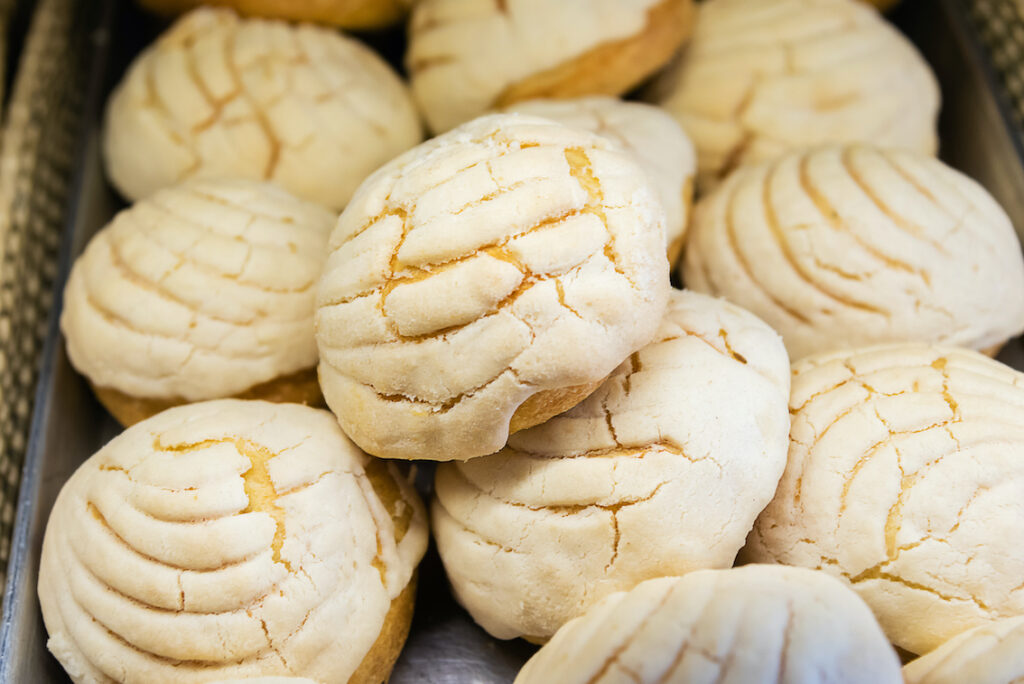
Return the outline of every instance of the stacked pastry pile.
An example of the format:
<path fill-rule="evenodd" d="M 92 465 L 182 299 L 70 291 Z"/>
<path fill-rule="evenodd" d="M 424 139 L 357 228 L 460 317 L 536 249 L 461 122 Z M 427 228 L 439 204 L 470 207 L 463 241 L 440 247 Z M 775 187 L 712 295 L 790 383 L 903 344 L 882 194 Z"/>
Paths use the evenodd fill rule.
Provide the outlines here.
<path fill-rule="evenodd" d="M 986 357 L 1024 329 L 1024 260 L 1009 218 L 983 188 L 934 158 L 939 91 L 922 57 L 871 7 L 851 0 L 650 0 L 420 0 L 410 12 L 407 62 L 411 87 L 363 44 L 332 29 L 204 7 L 184 15 L 134 61 L 108 103 L 103 149 L 110 180 L 132 204 L 94 237 L 71 271 L 62 322 L 70 360 L 127 430 L 78 468 L 54 505 L 42 553 L 39 592 L 51 650 L 75 682 L 381 682 L 387 678 L 408 632 L 428 523 L 407 462 L 438 460 L 429 524 L 456 597 L 481 627 L 496 637 L 545 643 L 516 681 L 540 682 L 959 682 L 1008 683 L 1024 676 L 1024 659 L 1014 645 L 1024 631 L 1024 375 Z M 234 0 L 241 13 L 364 27 L 395 21 L 411 2 Z M 617 99 L 650 78 L 646 104 Z M 150 0 L 155 9 L 174 11 L 197 3 Z M 894 645 L 916 659 L 902 672 Z M 437 135 L 421 144 L 420 116 Z M 688 289 L 671 288 L 671 268 Z"/>

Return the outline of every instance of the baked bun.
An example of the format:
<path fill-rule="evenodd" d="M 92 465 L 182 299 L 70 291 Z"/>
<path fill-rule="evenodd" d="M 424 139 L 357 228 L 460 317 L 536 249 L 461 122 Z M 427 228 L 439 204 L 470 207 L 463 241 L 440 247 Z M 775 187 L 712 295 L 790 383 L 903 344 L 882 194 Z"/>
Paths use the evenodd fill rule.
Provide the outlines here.
<path fill-rule="evenodd" d="M 825 144 L 864 141 L 883 147 L 905 148 L 928 154 L 936 153 L 940 91 L 929 67 L 910 42 L 867 5 L 856 0 L 710 0 L 700 5 L 694 36 L 680 60 L 655 83 L 650 96 L 675 115 L 696 144 L 698 155 L 698 186 L 706 191 L 737 166 L 764 161 L 796 148 Z"/>
<path fill-rule="evenodd" d="M 316 326 L 321 357 L 320 380 L 327 401 L 347 434 L 368 453 L 389 458 L 461 460 L 496 452 L 505 445 L 509 433 L 535 425 L 572 407 L 593 391 L 616 366 L 655 335 L 670 291 L 665 251 L 664 212 L 648 179 L 628 154 L 605 138 L 543 119 L 514 115 L 495 115 L 479 119 L 421 145 L 381 168 L 361 187 L 331 235 L 329 257 L 319 288 Z"/>
<path fill-rule="evenodd" d="M 309 25 L 293 26 L 277 20 L 243 19 L 228 9 L 201 8 L 186 14 L 135 59 L 108 102 L 103 137 L 104 158 L 109 179 L 123 196 L 134 201 L 186 179 L 236 177 L 275 182 L 298 196 L 340 211 L 362 180 L 383 163 L 421 140 L 420 124 L 406 86 L 383 60 L 362 44 L 335 31 Z"/>
<path fill-rule="evenodd" d="M 102 403 L 122 424 L 130 425 L 176 404 L 233 396 L 314 404 L 323 402 L 316 379 L 317 352 L 313 332 L 315 285 L 326 258 L 325 247 L 335 216 L 320 207 L 295 198 L 273 185 L 239 180 L 207 180 L 163 190 L 116 215 L 109 225 L 95 235 L 74 265 L 65 292 L 61 323 L 71 363 L 89 379 Z"/>
<path fill-rule="evenodd" d="M 899 660 L 866 606 L 854 593 L 823 573 L 794 568 L 754 565 L 730 570 L 709 570 L 646 581 L 631 591 L 613 594 L 560 630 L 522 669 L 514 684 L 621 684 L 688 684 L 730 682 L 749 684 L 810 684 L 816 682 L 835 684 L 901 684 Z"/>
<path fill-rule="evenodd" d="M 581 98 L 561 100 L 533 100 L 513 105 L 505 110 L 547 118 L 567 125 L 592 131 L 618 142 L 633 155 L 654 184 L 667 215 L 666 232 L 669 261 L 674 264 L 681 253 L 692 202 L 696 161 L 693 145 L 675 120 L 660 108 L 636 102 L 627 102 L 617 98 L 602 96 L 591 96 Z"/>
<path fill-rule="evenodd" d="M 149 684 L 183 684 L 259 676 L 298 676 L 321 682 L 377 683 L 387 678 L 409 628 L 415 590 L 415 569 L 427 546 L 426 517 L 414 489 L 394 465 L 368 458 L 343 435 L 330 413 L 297 405 L 222 400 L 173 408 L 127 430 L 86 461 L 61 489 L 46 528 L 39 577 L 39 597 L 52 651 L 74 682 L 145 682 Z"/>
<path fill-rule="evenodd" d="M 492 109 L 528 99 L 623 94 L 667 62 L 690 33 L 694 13 L 693 0 L 502 0 L 419 0 L 412 12 L 406 61 L 415 95 L 431 129 L 440 133 Z"/>
<path fill-rule="evenodd" d="M 508 446 L 497 454 L 437 468 L 432 521 L 436 543 L 457 597 L 481 626 L 498 638 L 524 637 L 541 642 L 603 597 L 651 578 L 731 565 L 758 514 L 771 499 L 785 465 L 788 442 L 789 363 L 779 336 L 754 316 L 726 302 L 695 293 L 674 291 L 665 317 L 654 341 L 624 362 L 596 392 L 568 412 L 511 437 Z"/>
<path fill-rule="evenodd" d="M 1024 565 L 1024 475 L 1024 375 L 972 351 L 907 343 L 817 356 L 795 364 L 791 402 L 792 425 L 789 461 L 774 500 L 759 517 L 744 552 L 747 558 L 822 569 L 849 582 L 875 612 L 891 641 L 911 653 L 926 653 L 962 631 L 1024 612 L 1024 593 L 1019 591 Z"/>
<path fill-rule="evenodd" d="M 791 153 L 773 162 L 739 170 L 697 206 L 688 238 L 681 276 L 688 287 L 727 298 L 759 316 L 782 334 L 792 359 L 836 349 L 903 341 L 933 342 L 993 351 L 1024 329 L 1024 260 L 1018 239 L 1007 215 L 979 184 L 933 158 L 916 153 L 852 145 Z"/>
<path fill-rule="evenodd" d="M 929 653 L 913 661 L 904 667 L 904 676 L 906 684 L 1013 684 L 1024 680 L 1024 615 L 996 621 L 967 631 L 958 635 Z"/>
<path fill-rule="evenodd" d="M 335 25 L 352 29 L 371 29 L 384 27 L 397 22 L 402 18 L 414 0 L 139 0 L 140 4 L 153 11 L 165 14 L 178 14 L 202 5 L 220 5 L 229 7 L 245 15 L 277 18 L 293 21 L 304 21 Z"/>

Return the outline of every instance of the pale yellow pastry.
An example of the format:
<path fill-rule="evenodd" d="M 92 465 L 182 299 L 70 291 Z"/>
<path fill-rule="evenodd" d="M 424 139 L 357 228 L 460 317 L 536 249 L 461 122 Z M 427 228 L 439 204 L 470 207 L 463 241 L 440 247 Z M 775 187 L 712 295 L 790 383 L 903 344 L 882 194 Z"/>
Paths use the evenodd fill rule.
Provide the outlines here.
<path fill-rule="evenodd" d="M 329 24 L 354 29 L 366 29 L 379 28 L 395 23 L 402 18 L 414 0 L 139 0 L 140 4 L 154 11 L 165 14 L 176 14 L 203 5 L 221 5 L 232 8 L 245 15 L 279 18 L 292 21 L 306 21 Z"/>
<path fill-rule="evenodd" d="M 900 341 L 936 342 L 992 351 L 1024 329 L 1024 260 L 1015 230 L 1005 212 L 981 186 L 936 159 L 917 153 L 851 145 L 791 153 L 771 162 L 739 170 L 697 206 L 687 242 L 681 277 L 688 287 L 727 298 L 757 314 L 783 335 L 792 360 L 821 351 Z"/>
<path fill-rule="evenodd" d="M 460 0 L 419 0 L 412 11 L 406 60 L 414 93 L 429 125 L 436 132 L 444 131 L 494 108 L 529 99 L 623 94 L 667 62 L 691 31 L 694 12 L 692 0 Z"/>
<path fill-rule="evenodd" d="M 275 182 L 298 196 L 341 210 L 361 181 L 376 168 L 421 140 L 421 128 L 408 89 L 388 65 L 366 46 L 331 29 L 260 19 L 244 19 L 227 9 L 200 8 L 185 15 L 134 60 L 107 104 L 102 147 L 108 176 L 120 193 L 130 200 L 138 200 L 158 190 L 190 178 L 237 177 Z"/>
<path fill-rule="evenodd" d="M 706 191 L 737 166 L 769 159 L 795 148 L 824 144 L 863 141 L 883 147 L 905 148 L 933 155 L 938 147 L 936 125 L 940 96 L 934 75 L 912 44 L 869 6 L 857 0 L 709 0 L 700 4 L 694 36 L 680 60 L 661 76 L 649 95 L 674 114 L 694 141 L 698 154 L 698 186 Z"/>
<path fill-rule="evenodd" d="M 417 147 L 383 167 L 363 184 L 330 238 L 330 254 L 319 289 L 316 325 L 320 354 L 320 381 L 326 398 L 347 434 L 368 453 L 389 458 L 460 460 L 497 452 L 512 432 L 534 425 L 573 406 L 595 389 L 625 358 L 651 340 L 657 330 L 670 290 L 665 252 L 664 211 L 646 175 L 622 148 L 598 135 L 538 118 L 505 114 L 481 118 Z"/>
<path fill-rule="evenodd" d="M 906 684 L 1016 684 L 1024 680 L 1024 615 L 1000 620 L 974 628 L 956 636 L 929 653 L 913 661 L 903 668 Z"/>
<path fill-rule="evenodd" d="M 827 575 L 803 569 L 774 566 L 752 565 L 730 570 L 707 570 L 646 581 L 630 591 L 613 594 L 564 627 L 527 662 L 514 684 L 741 684 L 901 684 L 899 660 L 866 606 L 855 594 Z"/>
<path fill-rule="evenodd" d="M 386 679 L 408 631 L 415 589 L 415 569 L 428 544 L 424 511 L 412 485 L 396 466 L 366 456 L 347 439 L 328 412 L 291 404 L 221 400 L 173 408 L 125 431 L 84 463 L 62 488 L 49 519 L 43 544 L 38 590 L 51 650 L 76 684 L 139 682 L 150 684 L 196 684 L 256 676 L 297 676 L 320 682 L 374 684 Z"/>
<path fill-rule="evenodd" d="M 904 343 L 810 357 L 794 365 L 791 404 L 792 424 L 789 460 L 774 500 L 759 517 L 743 554 L 750 559 L 822 569 L 850 583 L 872 608 L 892 642 L 911 653 L 926 653 L 967 629 L 1024 613 L 1024 545 L 1024 458 L 1024 375 L 971 350 Z"/>
<path fill-rule="evenodd" d="M 94 236 L 73 267 L 65 292 L 61 323 L 71 364 L 90 381 L 104 405 L 124 424 L 132 424 L 176 404 L 232 396 L 316 404 L 322 401 L 315 375 L 317 352 L 313 331 L 315 286 L 326 258 L 326 244 L 335 217 L 327 210 L 296 198 L 273 185 L 241 180 L 206 180 L 163 190 L 116 215 L 109 225 Z"/>
<path fill-rule="evenodd" d="M 434 536 L 456 596 L 479 624 L 499 639 L 522 636 L 541 642 L 603 597 L 654 577 L 730 566 L 758 514 L 771 499 L 785 465 L 788 442 L 789 363 L 779 336 L 754 316 L 726 302 L 695 293 L 675 291 L 655 340 L 625 361 L 598 390 L 575 408 L 538 426 L 512 435 L 506 448 L 496 454 L 437 468 L 432 518 Z"/>
<path fill-rule="evenodd" d="M 504 110 L 548 118 L 564 124 L 592 131 L 616 141 L 633 154 L 653 182 L 666 211 L 669 262 L 675 263 L 682 249 L 692 201 L 696 160 L 693 146 L 686 134 L 672 118 L 660 108 L 636 102 L 628 102 L 605 95 L 562 100 L 533 100 L 513 105 Z"/>

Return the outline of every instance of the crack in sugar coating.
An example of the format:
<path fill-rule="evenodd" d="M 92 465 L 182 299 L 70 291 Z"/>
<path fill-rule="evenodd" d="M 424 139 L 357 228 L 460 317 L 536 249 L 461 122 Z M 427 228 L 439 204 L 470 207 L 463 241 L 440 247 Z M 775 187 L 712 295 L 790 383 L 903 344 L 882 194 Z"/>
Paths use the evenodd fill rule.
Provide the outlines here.
<path fill-rule="evenodd" d="M 633 154 L 656 186 L 667 214 L 666 238 L 669 245 L 681 242 L 687 226 L 696 160 L 692 143 L 676 122 L 660 108 L 610 97 L 595 96 L 566 100 L 534 100 L 514 105 L 504 110 L 548 118 L 572 126 L 586 129 L 616 141 Z"/>
<path fill-rule="evenodd" d="M 974 684 L 1000 684 L 1015 683 L 1024 679 L 1024 659 L 1021 655 L 1024 650 L 1024 617 L 1017 616 L 999 620 L 961 633 L 927 654 L 913 661 L 904 667 L 904 676 L 907 684 L 958 684 L 965 681 Z"/>
<path fill-rule="evenodd" d="M 393 442 L 405 438 L 368 434 L 386 414 L 396 433 L 410 431 L 426 450 L 414 456 L 439 459 L 465 458 L 442 445 L 463 440 L 458 430 L 490 431 L 485 444 L 474 445 L 480 454 L 494 452 L 503 444 L 510 414 L 537 392 L 596 382 L 652 335 L 668 289 L 664 268 L 663 215 L 642 175 L 626 156 L 597 136 L 538 119 L 506 115 L 482 119 L 416 149 L 380 170 L 362 189 L 332 235 L 330 255 L 320 287 L 317 324 L 324 392 L 348 433 L 371 452 L 395 455 Z M 488 410 L 498 413 L 467 427 L 467 417 Z M 563 344 L 579 345 L 588 355 L 567 357 Z"/>
<path fill-rule="evenodd" d="M 508 11 L 502 11 L 490 0 L 425 0 L 415 5 L 410 26 L 410 44 L 406 59 L 414 92 L 433 130 L 443 131 L 482 114 L 498 104 L 504 92 L 534 76 L 566 64 L 605 44 L 639 35 L 647 26 L 649 12 L 661 4 L 658 0 L 641 0 L 585 2 L 569 0 L 554 4 L 529 0 L 508 0 Z"/>
<path fill-rule="evenodd" d="M 866 607 L 853 593 L 822 573 L 778 566 L 748 566 L 731 570 L 697 571 L 684 576 L 648 580 L 627 591 L 612 594 L 563 628 L 521 670 L 515 684 L 557 681 L 567 684 L 608 684 L 627 680 L 642 684 L 679 684 L 698 681 L 710 684 L 741 681 L 756 684 L 796 684 L 809 681 L 901 683 L 899 660 Z"/>
<path fill-rule="evenodd" d="M 1024 558 L 1011 540 L 1021 533 L 1017 512 L 1024 475 L 1015 451 L 1023 436 L 1024 384 L 1021 374 L 968 350 L 911 345 L 893 345 L 856 352 L 817 356 L 796 365 L 791 405 L 793 416 L 789 462 L 774 501 L 762 514 L 748 542 L 749 558 L 815 567 L 848 580 L 873 608 L 893 642 L 914 653 L 927 652 L 958 632 L 1021 611 L 1024 594 L 1019 577 Z"/>
<path fill-rule="evenodd" d="M 697 206 L 682 269 L 688 287 L 727 297 L 757 313 L 782 334 L 793 359 L 836 348 L 908 340 L 945 343 L 988 350 L 1024 329 L 1024 268 L 1011 222 L 999 206 L 979 185 L 933 159 L 912 153 L 853 145 L 792 153 L 769 163 L 739 171 Z"/>
<path fill-rule="evenodd" d="M 40 596 L 53 651 L 77 681 L 196 682 L 256 674 L 302 675 L 330 681 L 346 681 L 373 646 L 392 604 L 406 588 L 426 544 L 425 514 L 410 484 L 398 476 L 387 495 L 371 483 L 370 462 L 342 436 L 330 414 L 303 407 L 227 400 L 172 409 L 125 432 L 82 466 L 62 490 L 47 528 L 40 578 Z"/>
<path fill-rule="evenodd" d="M 754 0 L 720 0 L 700 7 L 696 31 L 685 55 L 652 89 L 652 96 L 677 117 L 697 145 L 700 187 L 707 189 L 740 165 L 758 162 L 799 147 L 841 142 L 868 141 L 883 147 L 901 147 L 933 155 L 937 147 L 936 120 L 939 104 L 939 90 L 927 65 L 910 43 L 870 9 L 852 0 L 785 0 L 768 5 Z"/>
<path fill-rule="evenodd" d="M 188 178 L 229 176 L 274 181 L 300 196 L 340 210 L 365 176 L 380 164 L 420 141 L 419 123 L 406 88 L 386 64 L 359 43 L 322 28 L 258 19 L 241 19 L 228 9 L 198 9 L 186 15 L 135 61 L 108 106 L 104 144 L 107 165 L 114 184 L 129 198 L 137 199 Z"/>
<path fill-rule="evenodd" d="M 777 335 L 758 319 L 730 304 L 691 292 L 676 292 L 655 340 L 622 363 L 603 385 L 579 405 L 544 424 L 512 435 L 506 448 L 494 455 L 438 467 L 433 522 L 438 548 L 457 596 L 481 625 L 500 638 L 520 636 L 541 640 L 606 595 L 651 577 L 730 565 L 760 510 L 769 502 L 784 465 L 787 440 L 788 359 Z"/>
<path fill-rule="evenodd" d="M 132 396 L 193 400 L 236 394 L 267 381 L 313 367 L 318 359 L 312 330 L 316 280 L 325 258 L 324 250 L 333 219 L 330 213 L 267 185 L 245 181 L 204 181 L 162 191 L 121 213 L 93 239 L 75 264 L 67 286 L 61 322 L 72 363 L 98 387 L 111 388 Z"/>

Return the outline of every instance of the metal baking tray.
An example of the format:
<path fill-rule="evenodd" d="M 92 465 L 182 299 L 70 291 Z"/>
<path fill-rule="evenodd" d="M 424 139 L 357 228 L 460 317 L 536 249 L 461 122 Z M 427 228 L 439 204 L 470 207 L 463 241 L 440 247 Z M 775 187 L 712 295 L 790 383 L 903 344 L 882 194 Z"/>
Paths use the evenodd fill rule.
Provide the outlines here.
<path fill-rule="evenodd" d="M 137 10 L 128 0 L 88 0 L 93 9 L 79 29 L 91 35 L 89 61 L 90 84 L 74 185 L 61 253 L 53 307 L 36 399 L 36 410 L 23 474 L 0 628 L 0 683 L 25 684 L 67 683 L 67 677 L 45 648 L 46 636 L 36 595 L 37 572 L 44 528 L 57 492 L 76 467 L 121 430 L 94 399 L 85 381 L 70 368 L 57 323 L 63 287 L 71 263 L 87 242 L 123 205 L 102 177 L 98 137 L 104 100 L 130 60 L 161 29 L 161 23 Z M 976 36 L 970 31 L 964 0 L 907 0 L 891 18 L 915 41 L 936 70 L 943 92 L 943 111 L 940 129 L 943 159 L 983 183 L 1007 210 L 1020 232 L 1024 227 L 1024 160 L 1018 136 L 1010 127 L 1007 107 Z M 394 684 L 494 684 L 511 682 L 519 668 L 536 648 L 522 641 L 498 641 L 485 634 L 453 600 L 435 551 L 431 548 L 423 562 L 415 615 L 410 637 L 390 680 Z M 363 36 L 395 64 L 400 61 L 404 40 L 400 31 Z M 1005 346 L 1000 359 L 1024 370 L 1024 347 L 1018 338 Z M 424 489 L 429 488 L 430 467 L 421 472 Z"/>

